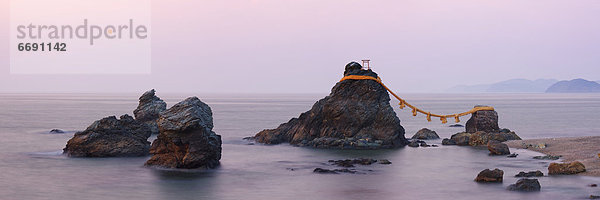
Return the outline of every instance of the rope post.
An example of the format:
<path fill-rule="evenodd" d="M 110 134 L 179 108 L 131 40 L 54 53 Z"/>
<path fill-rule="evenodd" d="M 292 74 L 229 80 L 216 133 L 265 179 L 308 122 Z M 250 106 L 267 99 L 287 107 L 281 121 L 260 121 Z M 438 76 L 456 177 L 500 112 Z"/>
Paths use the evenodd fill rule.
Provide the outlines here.
<path fill-rule="evenodd" d="M 366 66 L 369 71 L 370 69 L 370 60 L 369 59 L 366 59 L 362 60 L 362 64 L 364 68 Z"/>

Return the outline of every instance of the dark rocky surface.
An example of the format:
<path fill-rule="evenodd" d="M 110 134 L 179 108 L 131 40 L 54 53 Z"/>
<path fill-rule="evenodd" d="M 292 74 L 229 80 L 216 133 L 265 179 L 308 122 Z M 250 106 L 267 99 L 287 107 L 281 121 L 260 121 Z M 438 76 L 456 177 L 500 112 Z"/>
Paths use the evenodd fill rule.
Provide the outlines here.
<path fill-rule="evenodd" d="M 474 133 L 479 131 L 488 132 L 499 132 L 498 119 L 498 115 L 496 111 L 492 111 L 478 111 L 472 114 L 471 118 L 466 122 L 466 132 L 469 133 Z M 481 106 L 478 105 L 474 107 L 484 107 L 486 106 Z"/>
<path fill-rule="evenodd" d="M 489 169 L 485 169 L 479 173 L 475 179 L 476 182 L 502 182 L 503 180 L 503 176 L 504 172 L 502 170 L 498 169 L 491 170 Z"/>
<path fill-rule="evenodd" d="M 540 191 L 541 187 L 540 183 L 539 183 L 538 179 L 533 179 L 524 178 L 520 179 L 514 184 L 509 185 L 507 188 L 508 190 L 515 191 L 527 191 L 525 192 L 534 191 Z"/>
<path fill-rule="evenodd" d="M 436 132 L 426 128 L 424 128 L 415 133 L 411 139 L 419 139 L 424 140 L 435 139 L 439 139 L 439 137 Z"/>
<path fill-rule="evenodd" d="M 334 165 L 342 167 L 355 167 L 353 166 L 357 164 L 362 165 L 370 165 L 374 163 L 377 163 L 377 160 L 368 158 L 358 158 L 360 159 L 355 159 L 337 160 L 329 160 L 328 162 L 333 164 Z"/>
<path fill-rule="evenodd" d="M 133 112 L 136 120 L 144 124 L 148 125 L 152 132 L 152 134 L 158 134 L 159 132 L 157 122 L 160 112 L 165 111 L 167 106 L 165 102 L 155 95 L 155 90 L 153 89 L 146 92 L 141 96 L 139 98 L 139 103 L 137 108 Z"/>
<path fill-rule="evenodd" d="M 405 131 L 390 104 L 390 97 L 386 89 L 380 84 L 373 80 L 344 80 L 336 84 L 332 89 L 330 95 L 316 102 L 310 110 L 301 114 L 298 118 L 294 118 L 274 129 L 264 130 L 255 135 L 254 139 L 258 142 L 268 144 L 288 143 L 300 146 L 308 146 L 318 148 L 357 149 L 369 149 L 392 148 L 405 146 L 408 142 L 404 136 Z M 364 75 L 376 77 L 378 75 L 370 70 L 362 70 L 358 63 L 352 62 L 346 66 L 344 75 Z"/>
<path fill-rule="evenodd" d="M 510 151 L 508 145 L 495 140 L 490 140 L 487 145 L 488 150 L 490 151 L 490 155 L 509 155 L 510 153 Z"/>
<path fill-rule="evenodd" d="M 190 97 L 161 113 L 157 122 L 160 132 L 157 138 L 152 144 L 150 151 L 153 155 L 146 163 L 147 166 L 155 166 L 167 168 L 184 168 L 189 169 L 200 168 L 205 169 L 210 168 L 214 168 L 219 165 L 219 161 L 221 157 L 221 137 L 212 131 L 213 127 L 212 109 L 196 97 Z"/>
<path fill-rule="evenodd" d="M 576 161 L 575 162 L 567 163 L 551 163 L 548 168 L 548 174 L 551 175 L 567 175 L 581 173 L 586 171 L 586 170 L 585 166 L 580 162 Z"/>
<path fill-rule="evenodd" d="M 543 172 L 542 172 L 538 170 L 534 171 L 524 172 L 518 172 L 520 173 L 514 176 L 516 177 L 539 177 L 544 176 Z"/>
<path fill-rule="evenodd" d="M 136 121 L 130 115 L 122 115 L 119 120 L 114 116 L 107 117 L 97 121 L 92 124 L 84 131 L 75 133 L 72 139 L 68 141 L 66 146 L 63 150 L 66 155 L 74 157 L 107 157 L 130 156 L 144 156 L 148 154 L 151 143 L 147 141 L 151 133 L 150 129 L 146 126 Z"/>
<path fill-rule="evenodd" d="M 330 169 L 316 168 L 312 171 L 315 173 L 326 174 L 332 174 L 345 173 L 349 173 L 353 174 L 357 172 L 356 171 L 351 169 Z"/>

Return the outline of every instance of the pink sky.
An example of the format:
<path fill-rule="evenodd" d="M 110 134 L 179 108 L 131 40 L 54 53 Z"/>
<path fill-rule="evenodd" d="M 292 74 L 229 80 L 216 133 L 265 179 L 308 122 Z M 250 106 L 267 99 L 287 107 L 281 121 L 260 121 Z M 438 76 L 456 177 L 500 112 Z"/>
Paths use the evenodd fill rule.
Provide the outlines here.
<path fill-rule="evenodd" d="M 227 93 L 246 92 L 269 93 L 326 93 L 341 76 L 345 63 L 370 57 L 373 69 L 381 75 L 387 85 L 400 92 L 433 92 L 461 84 L 489 83 L 515 78 L 539 79 L 543 78 L 600 80 L 600 6 L 600 1 L 594 0 L 565 1 L 549 0 L 447 1 L 443 0 L 379 1 L 338 0 L 284 1 L 279 0 L 229 1 L 208 0 L 198 1 L 153 1 L 151 33 L 152 37 L 152 75 L 10 75 L 8 57 L 9 0 L 0 0 L 0 45 L 6 48 L 0 48 L 0 92 L 139 92 L 152 88 L 165 92 L 186 92 Z"/>

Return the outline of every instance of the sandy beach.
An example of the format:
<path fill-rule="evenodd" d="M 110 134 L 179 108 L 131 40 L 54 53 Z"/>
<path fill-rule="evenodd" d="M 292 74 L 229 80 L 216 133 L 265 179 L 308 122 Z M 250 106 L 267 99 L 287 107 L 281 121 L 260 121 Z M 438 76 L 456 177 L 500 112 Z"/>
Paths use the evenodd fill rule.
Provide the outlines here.
<path fill-rule="evenodd" d="M 513 148 L 526 149 L 554 156 L 562 156 L 561 158 L 563 162 L 581 161 L 586 167 L 586 172 L 578 174 L 580 175 L 589 176 L 600 176 L 600 159 L 598 155 L 600 152 L 600 136 L 588 136 L 586 137 L 549 138 L 521 140 L 509 141 L 505 142 L 509 147 Z M 547 148 L 536 148 L 532 147 L 526 148 L 530 144 L 534 146 L 541 143 L 545 143 Z"/>

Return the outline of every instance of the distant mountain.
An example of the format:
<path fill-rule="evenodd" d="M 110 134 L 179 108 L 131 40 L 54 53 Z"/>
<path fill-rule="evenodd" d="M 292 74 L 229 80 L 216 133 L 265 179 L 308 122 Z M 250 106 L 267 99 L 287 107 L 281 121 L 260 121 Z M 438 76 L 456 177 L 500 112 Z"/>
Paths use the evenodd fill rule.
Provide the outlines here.
<path fill-rule="evenodd" d="M 573 79 L 575 80 L 565 81 L 561 81 L 556 83 L 549 87 L 546 91 L 546 93 L 600 93 L 600 83 L 583 79 Z"/>
<path fill-rule="evenodd" d="M 504 81 L 491 84 L 469 85 L 471 86 L 464 85 L 456 86 L 448 90 L 451 92 L 480 93 L 541 93 L 545 92 L 548 87 L 559 81 L 555 79 L 540 79 L 536 80 L 518 79 L 512 79 L 510 80 Z"/>

